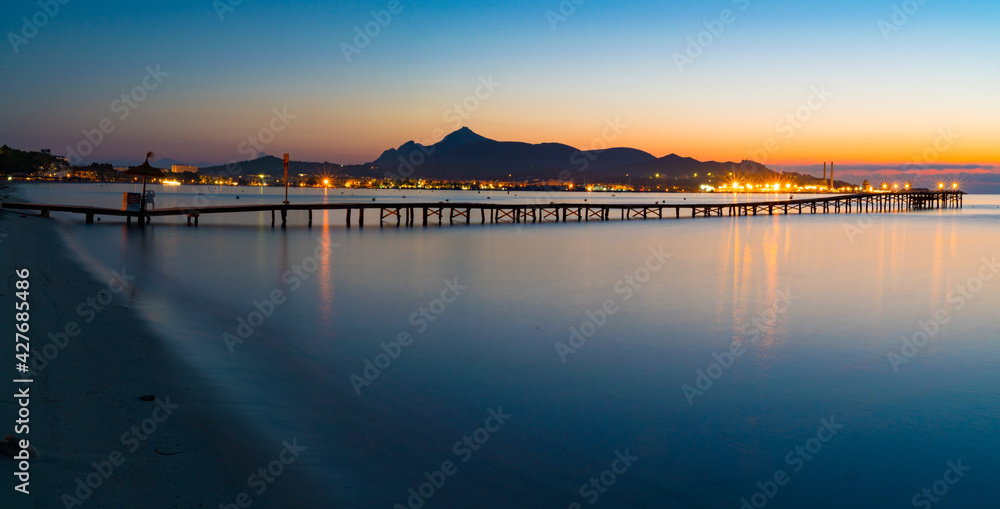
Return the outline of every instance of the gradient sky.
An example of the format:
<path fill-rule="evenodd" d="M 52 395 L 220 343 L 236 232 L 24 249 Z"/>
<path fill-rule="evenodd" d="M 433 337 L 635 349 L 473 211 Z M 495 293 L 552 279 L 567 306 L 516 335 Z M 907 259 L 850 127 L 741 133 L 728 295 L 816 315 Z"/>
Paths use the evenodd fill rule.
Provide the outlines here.
<path fill-rule="evenodd" d="M 0 142 L 19 148 L 65 154 L 107 117 L 114 127 L 84 160 L 141 160 L 144 152 L 197 164 L 246 159 L 248 138 L 267 128 L 277 108 L 295 116 L 262 150 L 272 154 L 291 152 L 293 159 L 353 163 L 366 162 L 410 139 L 429 143 L 463 124 L 492 139 L 564 143 L 586 149 L 608 145 L 637 147 L 658 156 L 675 153 L 704 160 L 758 160 L 773 168 L 822 172 L 822 160 L 835 161 L 843 176 L 911 172 L 935 178 L 940 173 L 978 184 L 1000 183 L 1000 63 L 995 50 L 1000 44 L 1000 4 L 994 0 L 941 1 L 857 0 L 818 1 L 748 0 L 673 2 L 543 0 L 400 2 L 401 9 L 349 63 L 342 50 L 390 1 L 325 2 L 244 0 L 220 17 L 216 8 L 238 0 L 193 2 L 69 1 L 24 43 L 11 43 L 12 34 L 22 34 L 25 17 L 45 20 L 38 2 L 8 2 L 0 19 L 7 43 L 0 51 L 0 101 L 3 113 Z M 148 67 L 158 67 L 168 75 L 123 120 L 113 101 L 142 85 Z M 680 71 L 674 60 L 727 8 L 733 21 Z M 500 85 L 472 100 L 481 81 L 491 78 Z M 894 5 L 912 10 L 898 27 L 893 22 Z M 453 108 L 464 101 L 473 106 L 463 119 Z M 829 92 L 825 102 L 812 98 L 815 89 Z M 898 29 L 884 37 L 880 20 Z M 797 112 L 804 121 L 778 123 Z M 621 125 L 620 132 L 605 129 L 609 122 Z"/>

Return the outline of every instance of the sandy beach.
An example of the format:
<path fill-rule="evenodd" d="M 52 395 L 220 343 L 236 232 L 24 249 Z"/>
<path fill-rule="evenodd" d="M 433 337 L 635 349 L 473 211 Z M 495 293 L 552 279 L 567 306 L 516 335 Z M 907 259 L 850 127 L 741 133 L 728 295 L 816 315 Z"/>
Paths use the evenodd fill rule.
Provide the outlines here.
<path fill-rule="evenodd" d="M 218 410 L 221 401 L 213 400 L 214 389 L 171 355 L 129 308 L 132 294 L 142 289 L 121 284 L 132 274 L 109 275 L 108 281 L 98 281 L 69 257 L 57 233 L 55 220 L 0 211 L 0 254 L 6 282 L 0 294 L 12 310 L 14 270 L 30 269 L 31 345 L 36 354 L 44 351 L 30 387 L 30 433 L 26 436 L 42 455 L 30 462 L 30 495 L 15 492 L 10 474 L 18 467 L 12 458 L 0 458 L 6 479 L 0 508 L 92 507 L 97 508 L 146 507 L 154 508 L 237 507 L 240 492 L 250 497 L 254 507 L 301 507 L 310 494 L 305 481 L 290 466 L 280 482 L 268 483 L 264 492 L 248 484 L 248 477 L 279 458 L 283 444 L 262 443 L 250 431 Z M 0 400 L 3 435 L 11 434 L 18 413 L 10 377 Z M 87 300 L 106 298 L 110 292 L 114 300 L 97 311 Z M 16 200 L 16 187 L 0 189 L 3 201 Z M 4 313 L 1 322 L 12 324 L 13 311 Z"/>

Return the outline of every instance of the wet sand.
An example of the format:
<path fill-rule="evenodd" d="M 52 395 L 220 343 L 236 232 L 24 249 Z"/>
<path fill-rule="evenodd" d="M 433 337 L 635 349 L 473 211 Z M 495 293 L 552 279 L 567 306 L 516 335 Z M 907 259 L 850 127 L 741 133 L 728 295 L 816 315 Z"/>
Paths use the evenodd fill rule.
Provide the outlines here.
<path fill-rule="evenodd" d="M 25 508 L 90 507 L 97 508 L 144 507 L 154 508 L 237 507 L 239 493 L 246 493 L 254 507 L 303 507 L 311 504 L 318 491 L 309 489 L 309 481 L 294 473 L 294 466 L 259 495 L 260 484 L 248 485 L 248 477 L 280 457 L 282 443 L 261 442 L 249 429 L 220 412 L 215 389 L 172 356 L 130 309 L 136 287 L 120 284 L 132 274 L 127 271 L 120 279 L 109 273 L 107 280 L 98 281 L 70 258 L 56 230 L 56 220 L 0 211 L 0 257 L 5 283 L 0 293 L 6 309 L 13 309 L 15 269 L 30 269 L 31 348 L 36 357 L 30 393 L 30 431 L 27 437 L 42 455 L 30 462 L 30 495 L 14 492 L 12 482 L 5 482 L 0 507 Z M 11 378 L 6 379 L 0 400 L 0 427 L 10 434 L 18 414 Z M 8 480 L 17 466 L 13 459 L 2 457 L 0 467 Z M 86 300 L 106 298 L 110 293 L 114 300 L 98 311 Z M 17 200 L 15 188 L 0 188 L 0 201 Z M 13 326 L 13 311 L 0 314 L 0 323 Z M 3 371 L 15 374 L 13 355 L 3 357 L 11 366 Z M 68 323 L 75 337 L 56 335 L 66 332 Z M 141 399 L 153 394 L 152 402 Z"/>

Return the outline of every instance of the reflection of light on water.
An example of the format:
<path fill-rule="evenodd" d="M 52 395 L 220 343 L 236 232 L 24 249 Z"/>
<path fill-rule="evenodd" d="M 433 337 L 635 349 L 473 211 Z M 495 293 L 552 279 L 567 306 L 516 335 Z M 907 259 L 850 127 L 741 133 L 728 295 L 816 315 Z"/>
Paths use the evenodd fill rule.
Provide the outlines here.
<path fill-rule="evenodd" d="M 779 242 L 782 235 L 778 229 L 785 221 L 775 216 L 768 225 L 768 229 L 763 238 L 761 248 L 763 252 L 762 260 L 764 264 L 765 276 L 761 299 L 757 301 L 759 311 L 755 316 L 759 316 L 761 312 L 774 308 L 778 301 L 778 264 Z M 770 324 L 760 319 L 758 328 L 761 337 L 757 346 L 762 350 L 771 350 L 777 343 L 776 332 L 778 321 Z"/>
<path fill-rule="evenodd" d="M 276 267 L 276 283 L 280 289 L 284 286 L 284 292 L 287 293 L 288 289 L 282 280 L 284 272 L 290 268 L 288 252 L 288 241 L 287 230 L 283 229 L 281 231 L 281 244 L 279 254 L 279 262 Z M 258 256 L 264 256 L 263 252 Z M 264 248 L 263 244 L 258 247 Z"/>
<path fill-rule="evenodd" d="M 955 223 L 949 223 L 950 228 L 951 232 L 950 241 L 950 253 L 953 259 L 958 256 L 958 237 L 957 232 L 955 227 Z"/>
<path fill-rule="evenodd" d="M 958 261 L 958 234 L 954 223 L 939 222 L 934 229 L 933 237 L 930 246 L 925 246 L 926 250 L 932 253 L 930 270 L 931 276 L 931 307 L 929 311 L 933 313 L 946 305 L 946 293 L 948 275 L 945 270 L 947 266 L 946 263 Z"/>
<path fill-rule="evenodd" d="M 869 230 L 870 234 L 878 235 L 878 241 L 874 263 L 875 267 L 875 283 L 873 303 L 875 307 L 875 311 L 880 312 L 884 311 L 882 306 L 885 292 L 885 282 L 884 278 L 885 274 L 885 242 L 884 223 L 880 223 L 877 231 L 873 229 Z"/>
<path fill-rule="evenodd" d="M 319 282 L 319 295 L 321 303 L 319 318 L 324 324 L 328 326 L 332 325 L 333 317 L 334 287 L 331 264 L 333 253 L 328 211 L 324 210 L 322 214 L 322 228 L 321 239 L 319 245 L 324 246 L 323 257 L 318 260 L 319 264 L 318 276 Z"/>
<path fill-rule="evenodd" d="M 940 293 L 941 289 L 940 282 L 942 276 L 943 266 L 942 262 L 944 245 L 943 238 L 943 223 L 938 223 L 934 230 L 934 241 L 932 246 L 927 250 L 932 253 L 931 282 L 932 287 L 931 292 L 930 308 L 932 312 L 934 308 L 940 305 L 941 301 Z"/>
<path fill-rule="evenodd" d="M 771 312 L 776 312 L 776 306 L 781 306 L 779 293 L 780 265 L 789 263 L 792 253 L 791 228 L 783 218 L 773 218 L 762 231 L 760 224 L 737 220 L 731 223 L 727 249 L 726 270 L 731 272 L 733 340 L 741 340 L 748 349 L 757 353 L 758 358 L 775 357 L 774 349 L 783 342 L 780 324 L 784 318 L 777 314 L 775 323 L 767 323 L 763 317 L 772 318 Z M 756 330 L 760 338 L 752 345 L 748 343 L 752 335 L 751 330 Z M 746 233 L 740 230 L 746 228 Z"/>
<path fill-rule="evenodd" d="M 739 243 L 740 237 L 739 225 L 737 219 L 730 222 L 729 233 L 726 246 L 726 256 L 724 270 L 724 274 L 728 274 L 731 270 L 733 273 L 732 285 L 735 290 L 737 278 L 735 273 L 736 247 Z M 734 289 L 731 296 L 731 306 L 733 310 L 733 336 L 736 337 L 738 332 L 736 310 L 736 293 Z M 728 292 L 727 282 L 725 277 L 720 278 L 719 294 L 724 297 Z M 717 312 L 721 322 L 723 313 L 724 299 L 720 298 Z"/>
<path fill-rule="evenodd" d="M 900 221 L 895 221 L 890 219 L 891 225 L 890 274 L 894 275 L 898 274 L 904 264 L 903 258 L 906 246 L 906 241 L 905 228 Z"/>
<path fill-rule="evenodd" d="M 746 264 L 752 262 L 752 255 L 749 251 L 749 245 L 742 241 L 740 236 L 742 225 L 739 221 L 732 221 L 731 226 L 731 232 L 728 250 L 731 255 L 727 260 L 727 270 L 732 271 L 732 318 L 734 339 L 742 337 L 740 329 L 742 324 L 748 319 L 747 310 L 742 293 L 742 284 L 743 272 Z"/>

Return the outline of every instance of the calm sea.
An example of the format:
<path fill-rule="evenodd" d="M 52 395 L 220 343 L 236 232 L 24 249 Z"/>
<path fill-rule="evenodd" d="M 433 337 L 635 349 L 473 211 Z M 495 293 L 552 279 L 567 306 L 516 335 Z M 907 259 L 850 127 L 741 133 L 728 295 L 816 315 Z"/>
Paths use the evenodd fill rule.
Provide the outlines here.
<path fill-rule="evenodd" d="M 997 304 L 1000 299 L 1000 196 L 969 195 L 964 208 L 878 215 L 819 214 L 514 225 L 462 225 L 380 229 L 372 210 L 365 229 L 344 227 L 343 213 L 317 212 L 309 229 L 303 212 L 291 212 L 287 229 L 270 226 L 270 213 L 202 216 L 199 227 L 186 227 L 181 218 L 157 219 L 144 230 L 111 217 L 87 226 L 82 217 L 53 214 L 68 250 L 102 280 L 112 268 L 136 274 L 134 306 L 177 356 L 213 380 L 223 412 L 251 424 L 274 445 L 293 436 L 310 450 L 287 476 L 308 476 L 329 487 L 328 498 L 346 507 L 507 508 L 641 507 L 688 508 L 999 507 L 996 473 L 1000 471 L 1000 352 Z M 572 194 L 319 190 L 291 190 L 292 202 L 397 200 L 588 201 L 732 201 L 733 195 Z M 281 189 L 154 186 L 157 205 L 279 203 Z M 24 185 L 21 195 L 29 201 L 115 206 L 133 185 Z M 283 507 L 264 494 L 253 505 Z"/>

